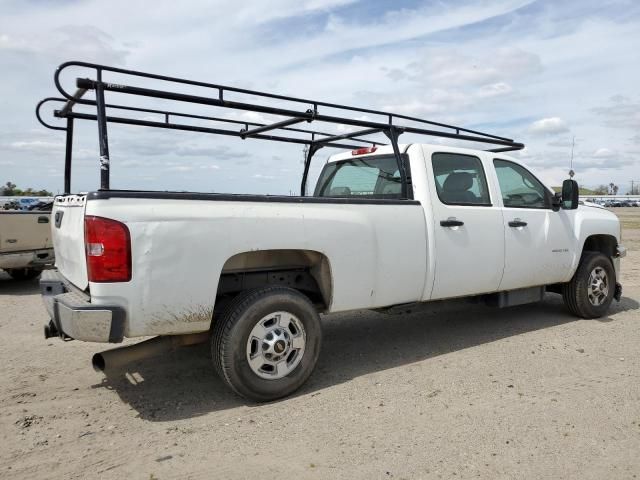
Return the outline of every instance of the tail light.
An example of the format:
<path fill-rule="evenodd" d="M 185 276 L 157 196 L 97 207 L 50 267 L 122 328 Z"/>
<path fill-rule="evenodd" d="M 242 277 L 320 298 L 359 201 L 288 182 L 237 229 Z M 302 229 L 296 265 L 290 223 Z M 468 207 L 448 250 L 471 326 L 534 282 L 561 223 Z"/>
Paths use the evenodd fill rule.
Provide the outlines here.
<path fill-rule="evenodd" d="M 90 282 L 126 282 L 131 280 L 131 249 L 130 234 L 126 225 L 115 220 L 94 216 L 85 216 L 85 243 L 88 278 Z"/>
<path fill-rule="evenodd" d="M 377 149 L 377 147 L 374 146 L 370 147 L 366 147 L 350 151 L 353 156 L 367 154 L 374 153 Z"/>

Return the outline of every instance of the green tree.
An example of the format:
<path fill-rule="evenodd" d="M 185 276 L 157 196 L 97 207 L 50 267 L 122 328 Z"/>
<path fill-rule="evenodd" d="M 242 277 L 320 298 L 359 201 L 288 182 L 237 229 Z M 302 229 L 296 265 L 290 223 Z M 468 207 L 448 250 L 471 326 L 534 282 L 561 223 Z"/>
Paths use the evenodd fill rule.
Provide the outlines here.
<path fill-rule="evenodd" d="M 4 195 L 7 196 L 13 196 L 16 186 L 17 185 L 9 181 L 4 185 L 3 191 L 4 189 Z"/>
<path fill-rule="evenodd" d="M 46 189 L 36 190 L 30 187 L 24 190 L 17 188 L 17 185 L 9 181 L 2 187 L 0 187 L 0 190 L 3 190 L 2 195 L 7 196 L 53 196 L 53 194 Z"/>

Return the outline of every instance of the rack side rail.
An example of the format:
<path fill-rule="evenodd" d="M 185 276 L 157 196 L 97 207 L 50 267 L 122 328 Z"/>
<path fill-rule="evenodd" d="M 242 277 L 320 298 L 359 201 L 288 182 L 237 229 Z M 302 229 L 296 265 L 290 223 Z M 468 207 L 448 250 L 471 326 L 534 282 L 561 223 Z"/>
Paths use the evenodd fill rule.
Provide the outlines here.
<path fill-rule="evenodd" d="M 405 133 L 494 145 L 489 151 L 500 152 L 523 149 L 524 145 L 512 139 L 483 132 L 406 115 L 276 94 L 84 62 L 71 61 L 59 65 L 54 75 L 54 83 L 62 98 L 48 97 L 37 104 L 36 113 L 38 120 L 45 127 L 66 132 L 64 191 L 70 194 L 74 120 L 79 119 L 97 121 L 100 152 L 100 190 L 110 189 L 110 161 L 107 125 L 111 123 L 179 130 L 237 137 L 241 139 L 257 139 L 306 145 L 308 147 L 301 183 L 301 196 L 306 194 L 306 181 L 313 156 L 320 149 L 326 147 L 345 149 L 362 148 L 363 144 L 376 146 L 382 143 L 366 138 L 371 135 L 382 133 L 388 138 L 394 152 L 403 182 L 402 198 L 408 198 L 411 194 L 407 177 L 398 147 L 398 137 Z M 216 107 L 234 112 L 253 112 L 278 117 L 274 123 L 257 123 L 229 117 L 196 114 L 175 109 L 167 110 L 106 103 L 105 92 L 114 92 L 131 96 L 153 98 L 173 102 L 177 105 L 190 104 Z M 164 82 L 177 88 L 153 89 L 128 84 L 103 81 L 104 73 L 119 75 L 133 82 L 145 79 Z M 93 72 L 93 78 L 76 77 L 76 90 L 72 95 L 62 86 L 61 73 L 68 68 L 83 68 Z M 44 122 L 40 110 L 48 102 L 62 103 L 62 108 L 54 110 L 54 116 L 67 120 L 64 128 Z M 325 124 L 340 125 L 354 131 L 338 134 L 308 127 L 302 128 L 295 126 L 305 122 L 309 124 Z M 184 118 L 220 122 L 227 128 L 218 128 L 180 123 Z M 130 113 L 160 114 L 161 121 L 118 116 L 115 111 Z M 178 86 L 204 87 L 212 95 L 194 95 L 176 91 Z M 77 104 L 95 108 L 95 113 L 87 113 L 74 110 Z M 250 99 L 241 102 L 228 99 L 233 94 L 240 94 Z M 370 120 L 364 115 L 375 115 L 379 120 Z M 93 92 L 93 98 L 85 98 L 86 92 Z M 276 106 L 267 104 L 275 101 Z"/>

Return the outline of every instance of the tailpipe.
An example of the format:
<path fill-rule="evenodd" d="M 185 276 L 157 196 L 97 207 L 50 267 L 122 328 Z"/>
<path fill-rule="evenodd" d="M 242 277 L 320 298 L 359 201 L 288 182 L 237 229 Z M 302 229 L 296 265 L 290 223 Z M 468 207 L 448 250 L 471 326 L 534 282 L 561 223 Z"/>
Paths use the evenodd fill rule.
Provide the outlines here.
<path fill-rule="evenodd" d="M 209 337 L 209 331 L 198 333 L 179 335 L 160 336 L 132 345 L 117 348 L 94 354 L 92 358 L 92 366 L 97 371 L 104 371 L 118 368 L 135 361 L 156 356 L 173 351 L 178 348 L 184 346 L 193 345 L 206 342 Z"/>
<path fill-rule="evenodd" d="M 57 328 L 53 320 L 50 320 L 49 324 L 45 325 L 44 328 L 44 335 L 45 339 L 48 339 L 54 337 L 58 337 L 59 333 Z"/>

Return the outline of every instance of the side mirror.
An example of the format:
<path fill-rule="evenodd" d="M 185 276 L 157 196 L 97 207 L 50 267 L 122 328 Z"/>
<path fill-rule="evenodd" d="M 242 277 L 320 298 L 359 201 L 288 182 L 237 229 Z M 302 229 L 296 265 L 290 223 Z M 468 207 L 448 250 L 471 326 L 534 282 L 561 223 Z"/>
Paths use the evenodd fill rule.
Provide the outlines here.
<path fill-rule="evenodd" d="M 563 180 L 562 189 L 562 208 L 569 210 L 577 209 L 579 204 L 579 189 L 578 185 L 576 181 L 571 179 Z"/>

